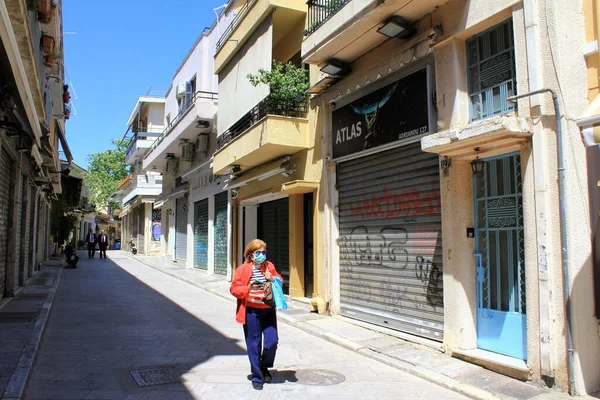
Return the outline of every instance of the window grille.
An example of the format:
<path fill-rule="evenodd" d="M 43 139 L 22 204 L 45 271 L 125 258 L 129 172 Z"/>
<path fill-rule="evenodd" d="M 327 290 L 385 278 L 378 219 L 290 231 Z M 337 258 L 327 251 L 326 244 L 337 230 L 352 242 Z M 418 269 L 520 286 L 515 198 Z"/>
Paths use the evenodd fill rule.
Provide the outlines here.
<path fill-rule="evenodd" d="M 515 105 L 506 100 L 515 94 L 516 77 L 514 55 L 513 23 L 510 19 L 471 38 L 467 42 L 467 53 L 468 79 L 470 102 L 470 118 L 471 122 L 514 111 Z"/>

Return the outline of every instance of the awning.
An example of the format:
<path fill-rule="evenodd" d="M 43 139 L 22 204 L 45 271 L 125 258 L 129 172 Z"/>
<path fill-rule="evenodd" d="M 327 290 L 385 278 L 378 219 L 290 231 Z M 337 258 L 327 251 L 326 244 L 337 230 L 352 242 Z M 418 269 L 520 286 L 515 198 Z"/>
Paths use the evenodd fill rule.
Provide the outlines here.
<path fill-rule="evenodd" d="M 171 193 L 166 196 L 166 199 L 184 197 L 186 193 L 188 190 L 188 186 L 187 184 L 185 185 L 180 185 L 174 188 Z"/>
<path fill-rule="evenodd" d="M 319 186 L 318 182 L 299 180 L 287 182 L 281 185 L 279 192 L 283 194 L 289 194 L 287 195 L 296 194 L 300 194 L 309 193 L 313 192 L 317 190 Z"/>
<path fill-rule="evenodd" d="M 592 146 L 600 144 L 600 95 L 597 95 L 593 101 L 591 102 L 586 111 L 581 118 L 577 120 L 577 124 L 581 129 L 582 135 L 586 146 Z"/>

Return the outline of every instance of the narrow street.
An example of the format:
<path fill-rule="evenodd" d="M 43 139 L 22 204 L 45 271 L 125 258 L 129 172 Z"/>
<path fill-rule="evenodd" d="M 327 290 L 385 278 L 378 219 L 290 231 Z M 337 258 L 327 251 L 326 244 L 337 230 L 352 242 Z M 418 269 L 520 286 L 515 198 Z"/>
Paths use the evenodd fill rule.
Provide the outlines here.
<path fill-rule="evenodd" d="M 109 252 L 109 260 L 82 258 L 78 268 L 64 271 L 60 285 L 25 394 L 25 399 L 234 399 L 253 398 L 284 399 L 351 399 L 460 399 L 465 397 L 362 356 L 282 323 L 279 328 L 280 341 L 273 384 L 265 385 L 263 392 L 253 390 L 248 380 L 249 368 L 241 326 L 234 321 L 234 305 L 214 295 L 163 274 L 136 261 L 119 252 Z M 149 368 L 166 370 L 165 378 L 182 375 L 181 382 L 147 386 L 137 387 L 130 371 L 142 370 L 140 377 Z M 327 370 L 322 374 L 311 370 Z"/>

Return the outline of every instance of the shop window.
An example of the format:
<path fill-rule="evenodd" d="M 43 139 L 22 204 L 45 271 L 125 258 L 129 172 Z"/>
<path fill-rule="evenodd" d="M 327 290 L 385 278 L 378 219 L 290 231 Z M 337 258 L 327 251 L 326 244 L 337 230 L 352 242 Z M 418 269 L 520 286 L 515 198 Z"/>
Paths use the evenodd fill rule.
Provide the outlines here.
<path fill-rule="evenodd" d="M 513 23 L 510 19 L 467 40 L 467 51 L 468 81 L 470 101 L 470 122 L 514 111 L 515 105 L 506 100 L 515 94 L 516 79 L 514 53 Z"/>

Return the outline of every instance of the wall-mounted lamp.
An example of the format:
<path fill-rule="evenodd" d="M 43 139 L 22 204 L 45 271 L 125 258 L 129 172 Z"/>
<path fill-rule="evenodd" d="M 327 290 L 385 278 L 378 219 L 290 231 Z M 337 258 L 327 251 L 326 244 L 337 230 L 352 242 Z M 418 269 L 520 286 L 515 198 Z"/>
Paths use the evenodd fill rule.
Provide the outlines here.
<path fill-rule="evenodd" d="M 168 153 L 165 155 L 165 159 L 168 160 L 173 160 L 175 157 L 173 153 Z"/>
<path fill-rule="evenodd" d="M 168 209 L 167 210 L 167 211 L 169 215 L 173 215 L 174 213 L 172 209 L 170 208 Z"/>
<path fill-rule="evenodd" d="M 399 16 L 394 16 L 386 21 L 377 31 L 381 34 L 386 36 L 392 38 L 406 39 L 414 35 L 418 31 L 415 28 L 401 17 Z"/>
<path fill-rule="evenodd" d="M 447 172 L 451 167 L 452 163 L 452 159 L 447 156 L 445 156 L 445 158 L 440 161 L 440 165 L 444 173 L 448 173 Z"/>
<path fill-rule="evenodd" d="M 183 211 L 188 211 L 188 206 L 187 204 L 183 204 L 182 207 Z"/>
<path fill-rule="evenodd" d="M 350 64 L 338 59 L 329 59 L 323 66 L 320 70 L 321 71 L 330 75 L 335 76 L 342 76 L 347 75 L 350 71 Z"/>
<path fill-rule="evenodd" d="M 485 165 L 485 162 L 479 158 L 479 154 L 480 148 L 478 147 L 474 149 L 477 154 L 477 155 L 475 159 L 471 161 L 471 165 L 473 173 L 473 174 L 478 175 L 482 173 Z"/>

